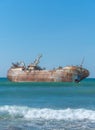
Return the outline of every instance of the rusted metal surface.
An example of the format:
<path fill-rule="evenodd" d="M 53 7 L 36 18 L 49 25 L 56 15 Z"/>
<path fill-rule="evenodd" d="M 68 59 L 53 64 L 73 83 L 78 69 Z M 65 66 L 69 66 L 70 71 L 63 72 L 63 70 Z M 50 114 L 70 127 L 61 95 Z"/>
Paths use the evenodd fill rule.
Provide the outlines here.
<path fill-rule="evenodd" d="M 18 62 L 15 64 L 13 63 L 12 67 L 8 70 L 7 77 L 10 81 L 17 82 L 79 82 L 85 78 L 89 76 L 89 71 L 81 66 L 67 66 L 63 68 L 64 67 L 60 67 L 56 69 L 52 70 L 48 70 L 42 69 L 42 68 L 38 66 L 39 61 L 42 55 L 38 55 L 40 56 L 36 59 L 35 59 L 34 63 L 32 63 L 26 67 L 25 65 L 26 64 L 22 62 L 18 63 Z"/>
<path fill-rule="evenodd" d="M 52 70 L 33 70 L 23 69 L 22 67 L 14 68 L 10 68 L 8 71 L 7 76 L 10 81 L 17 82 L 79 82 L 83 79 L 89 76 L 89 71 L 86 69 L 76 66 L 68 66 L 60 69 Z"/>

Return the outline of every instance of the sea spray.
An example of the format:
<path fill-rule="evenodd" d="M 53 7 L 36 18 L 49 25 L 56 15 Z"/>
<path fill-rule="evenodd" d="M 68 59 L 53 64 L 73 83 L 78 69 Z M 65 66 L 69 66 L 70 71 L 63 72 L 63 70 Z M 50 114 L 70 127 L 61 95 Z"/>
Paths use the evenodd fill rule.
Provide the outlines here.
<path fill-rule="evenodd" d="M 81 109 L 83 108 L 79 109 L 69 109 L 71 108 L 56 110 L 58 109 L 54 109 L 42 108 L 44 109 L 37 108 L 33 108 L 22 106 L 9 106 L 5 105 L 7 106 L 1 106 L 0 109 L 0 113 L 2 116 L 2 113 L 6 114 L 12 117 L 14 117 L 14 119 L 17 118 L 21 118 L 27 120 L 39 119 L 48 120 L 73 120 L 71 121 L 76 120 L 91 120 L 95 121 L 95 110 Z"/>

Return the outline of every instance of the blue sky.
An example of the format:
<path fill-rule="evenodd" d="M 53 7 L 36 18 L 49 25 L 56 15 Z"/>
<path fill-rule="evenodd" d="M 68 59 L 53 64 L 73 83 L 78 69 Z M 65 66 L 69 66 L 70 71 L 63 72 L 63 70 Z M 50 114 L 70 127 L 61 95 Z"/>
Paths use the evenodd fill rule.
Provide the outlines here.
<path fill-rule="evenodd" d="M 94 56 L 95 58 L 95 0 L 1 0 L 0 3 L 0 77 L 6 77 L 7 71 L 11 65 L 12 62 L 23 61 L 27 64 L 31 63 L 35 59 L 38 54 L 42 53 L 43 55 L 42 60 L 41 58 L 40 66 L 45 67 L 48 69 L 52 69 L 52 68 L 60 66 L 73 65 L 79 65 L 81 64 L 83 57 L 84 59 L 83 67 L 89 69 L 90 73 L 90 77 L 95 77 L 95 61 Z"/>

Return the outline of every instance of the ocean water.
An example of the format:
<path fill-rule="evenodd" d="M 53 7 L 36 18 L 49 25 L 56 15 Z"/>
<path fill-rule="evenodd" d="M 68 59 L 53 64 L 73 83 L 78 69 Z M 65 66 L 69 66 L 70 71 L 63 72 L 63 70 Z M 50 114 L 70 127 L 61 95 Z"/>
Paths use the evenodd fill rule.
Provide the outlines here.
<path fill-rule="evenodd" d="M 0 130 L 95 130 L 95 79 L 86 79 L 82 81 L 79 83 L 13 83 L 9 81 L 5 78 L 0 78 Z"/>

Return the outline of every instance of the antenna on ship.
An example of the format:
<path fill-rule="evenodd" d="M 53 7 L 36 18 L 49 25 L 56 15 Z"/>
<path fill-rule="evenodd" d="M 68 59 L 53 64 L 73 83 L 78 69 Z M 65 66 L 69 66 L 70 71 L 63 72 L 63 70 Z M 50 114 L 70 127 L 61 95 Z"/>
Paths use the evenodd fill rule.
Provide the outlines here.
<path fill-rule="evenodd" d="M 80 65 L 81 68 L 84 62 L 84 56 Z"/>

